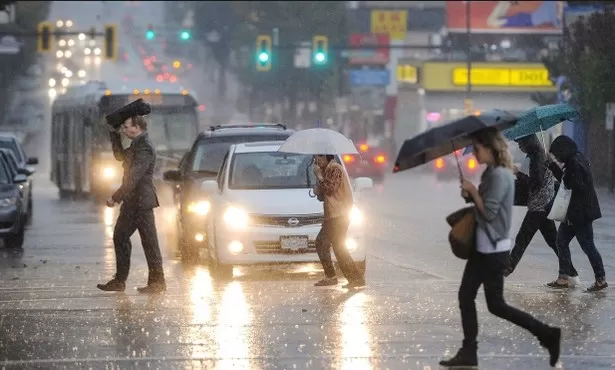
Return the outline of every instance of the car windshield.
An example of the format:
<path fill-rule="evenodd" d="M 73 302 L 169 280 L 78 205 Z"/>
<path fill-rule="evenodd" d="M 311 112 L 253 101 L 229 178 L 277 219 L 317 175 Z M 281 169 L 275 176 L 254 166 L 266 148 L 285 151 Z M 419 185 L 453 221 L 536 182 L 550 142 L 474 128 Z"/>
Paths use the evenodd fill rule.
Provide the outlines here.
<path fill-rule="evenodd" d="M 217 174 L 220 168 L 225 155 L 231 145 L 241 143 L 261 141 L 283 141 L 287 139 L 289 135 L 278 134 L 264 135 L 259 135 L 216 137 L 203 140 L 199 143 L 192 161 L 191 171 L 200 172 L 209 172 L 213 174 Z"/>
<path fill-rule="evenodd" d="M 0 141 L 0 149 L 6 149 L 10 150 L 19 161 L 25 161 L 25 159 L 21 157 L 21 153 L 18 147 L 17 148 L 17 143 L 13 140 L 9 140 L 3 139 L 1 140 Z"/>
<path fill-rule="evenodd" d="M 256 152 L 252 153 L 246 153 L 236 154 L 231 163 L 231 167 L 229 177 L 229 189 L 300 189 L 313 187 L 316 181 L 312 168 L 313 159 L 312 155 L 281 153 L 279 152 Z"/>
<path fill-rule="evenodd" d="M 6 152 L 6 158 L 10 166 L 12 171 L 15 173 L 18 171 L 18 165 L 15 158 L 11 152 Z"/>
<path fill-rule="evenodd" d="M 6 161 L 0 160 L 0 184 L 8 184 L 10 183 L 8 174 L 10 171 L 7 167 Z"/>

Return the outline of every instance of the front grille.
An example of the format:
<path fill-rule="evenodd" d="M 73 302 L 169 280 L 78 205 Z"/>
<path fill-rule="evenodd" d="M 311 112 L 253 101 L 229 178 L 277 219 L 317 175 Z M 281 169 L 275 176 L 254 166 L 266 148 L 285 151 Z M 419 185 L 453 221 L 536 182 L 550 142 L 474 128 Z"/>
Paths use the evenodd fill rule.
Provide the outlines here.
<path fill-rule="evenodd" d="M 254 214 L 249 216 L 251 221 L 254 225 L 266 226 L 295 227 L 318 225 L 324 221 L 324 214 L 314 214 L 297 216 L 289 215 L 278 216 L 274 215 L 264 215 Z"/>
<path fill-rule="evenodd" d="M 255 248 L 257 253 L 264 254 L 295 254 L 312 253 L 316 252 L 315 241 L 308 241 L 308 248 L 306 249 L 296 251 L 288 250 L 282 250 L 280 241 L 254 241 L 253 244 Z"/>

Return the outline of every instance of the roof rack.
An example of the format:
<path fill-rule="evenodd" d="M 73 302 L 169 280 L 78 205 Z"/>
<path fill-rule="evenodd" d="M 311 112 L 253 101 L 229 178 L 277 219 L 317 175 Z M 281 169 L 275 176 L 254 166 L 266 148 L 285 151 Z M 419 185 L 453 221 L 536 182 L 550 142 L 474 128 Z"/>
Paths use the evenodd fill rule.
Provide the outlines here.
<path fill-rule="evenodd" d="M 283 124 L 278 123 L 270 124 L 260 124 L 256 123 L 258 124 L 245 125 L 247 124 L 232 125 L 234 124 L 226 125 L 219 125 L 211 126 L 209 127 L 209 131 L 214 131 L 222 129 L 246 128 L 280 128 L 286 131 L 287 127 L 287 126 Z"/>

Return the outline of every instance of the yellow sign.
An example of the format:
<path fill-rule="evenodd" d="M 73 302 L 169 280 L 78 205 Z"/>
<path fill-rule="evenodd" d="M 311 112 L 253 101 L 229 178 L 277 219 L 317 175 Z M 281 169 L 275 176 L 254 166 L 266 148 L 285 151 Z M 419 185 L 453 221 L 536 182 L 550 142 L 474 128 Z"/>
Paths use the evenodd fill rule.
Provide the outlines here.
<path fill-rule="evenodd" d="M 408 64 L 397 65 L 397 81 L 404 83 L 414 84 L 418 83 L 418 73 L 416 67 Z"/>
<path fill-rule="evenodd" d="M 472 68 L 471 73 L 471 84 L 474 86 L 521 86 L 525 87 L 530 86 L 552 86 L 552 82 L 549 79 L 549 72 L 544 68 L 526 69 L 506 68 L 508 69 L 498 68 Z M 457 86 L 466 86 L 468 81 L 467 68 L 454 68 L 452 80 L 453 84 Z"/>
<path fill-rule="evenodd" d="M 371 34 L 388 34 L 391 40 L 405 40 L 407 32 L 407 21 L 408 15 L 406 10 L 375 10 L 371 12 Z"/>
<path fill-rule="evenodd" d="M 548 92 L 555 91 L 555 87 L 549 78 L 549 73 L 542 63 L 498 63 L 478 62 L 472 64 L 471 77 L 472 91 L 495 92 Z M 421 68 L 421 85 L 427 91 L 465 91 L 468 81 L 467 64 L 457 62 L 425 62 Z"/>

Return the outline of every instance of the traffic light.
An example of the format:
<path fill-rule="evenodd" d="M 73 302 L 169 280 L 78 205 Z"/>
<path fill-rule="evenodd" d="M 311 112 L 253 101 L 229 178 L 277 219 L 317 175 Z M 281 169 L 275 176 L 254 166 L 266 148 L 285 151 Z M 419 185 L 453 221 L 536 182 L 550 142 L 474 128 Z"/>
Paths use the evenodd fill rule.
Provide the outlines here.
<path fill-rule="evenodd" d="M 53 25 L 48 22 L 42 22 L 38 24 L 37 47 L 38 52 L 48 52 L 52 50 L 52 43 Z"/>
<path fill-rule="evenodd" d="M 316 35 L 313 38 L 312 46 L 313 46 L 312 59 L 313 65 L 321 66 L 327 64 L 328 58 L 328 36 Z"/>
<path fill-rule="evenodd" d="M 186 41 L 190 40 L 191 38 L 191 32 L 188 30 L 184 30 L 186 29 L 182 30 L 181 30 L 179 35 L 181 40 Z"/>
<path fill-rule="evenodd" d="M 105 60 L 111 60 L 116 61 L 118 56 L 117 27 L 114 25 L 109 24 L 104 26 L 104 56 Z"/>
<path fill-rule="evenodd" d="M 268 35 L 260 35 L 257 37 L 256 46 L 257 54 L 256 67 L 257 71 L 267 71 L 271 70 L 272 48 L 272 38 Z"/>
<path fill-rule="evenodd" d="M 152 25 L 149 25 L 147 30 L 145 36 L 147 40 L 153 40 L 155 37 L 155 33 Z"/>

